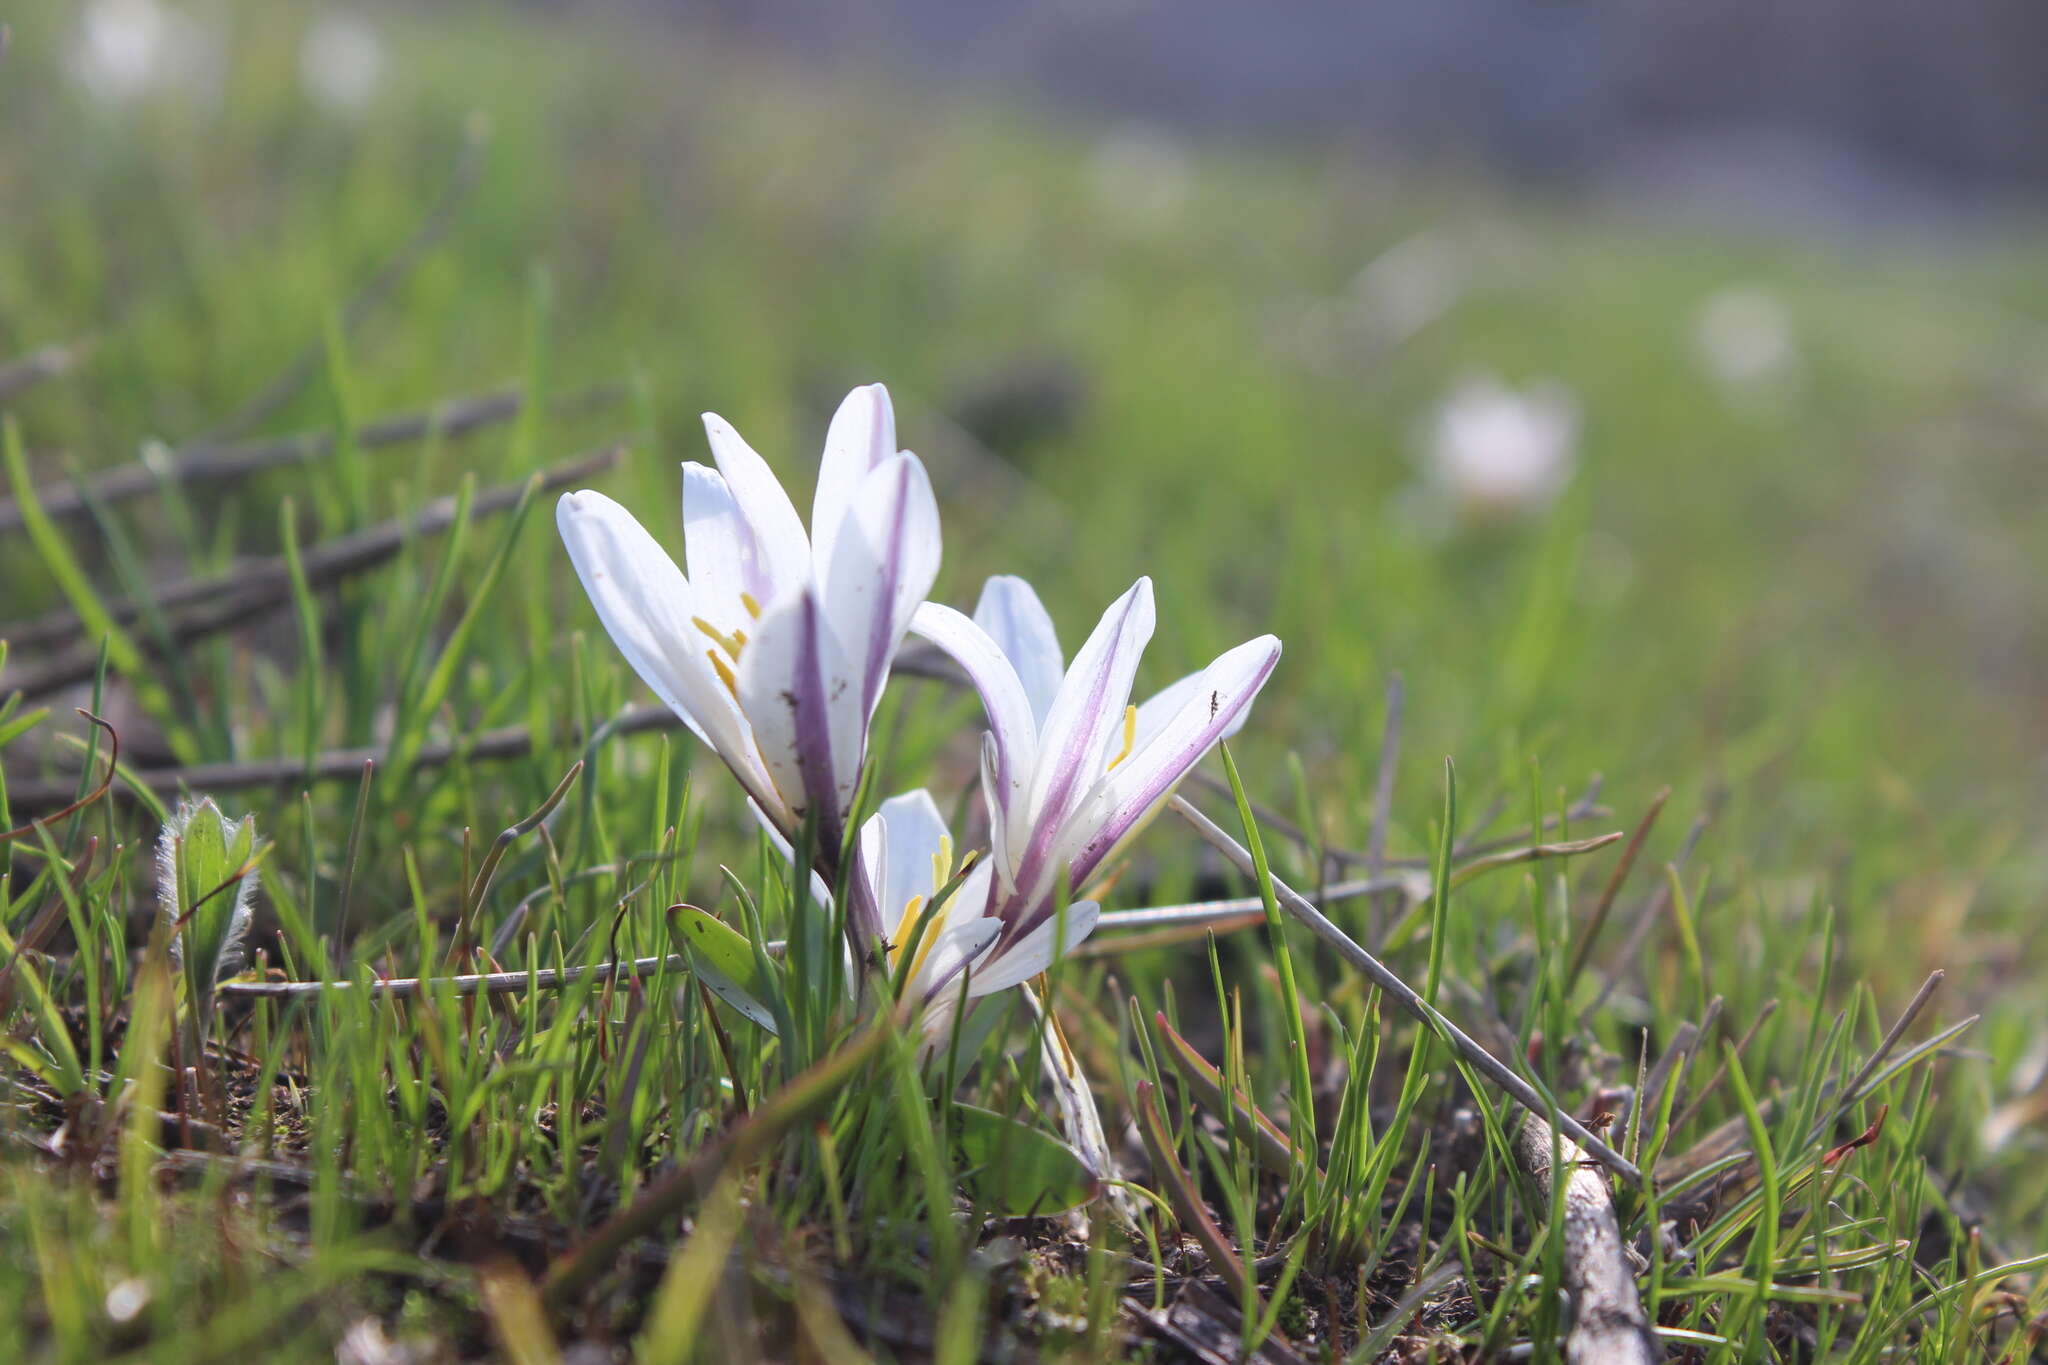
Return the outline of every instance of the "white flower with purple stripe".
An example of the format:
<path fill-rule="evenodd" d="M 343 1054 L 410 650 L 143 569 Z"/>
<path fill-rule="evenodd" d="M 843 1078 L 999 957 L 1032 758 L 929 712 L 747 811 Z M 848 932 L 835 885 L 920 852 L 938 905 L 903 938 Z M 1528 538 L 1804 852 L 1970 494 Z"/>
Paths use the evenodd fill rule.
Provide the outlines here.
<path fill-rule="evenodd" d="M 904 980 L 903 998 L 922 1010 L 921 1019 L 928 1037 L 946 1031 L 962 994 L 969 1001 L 1013 987 L 1047 970 L 1055 960 L 1055 923 L 1049 919 L 1035 934 L 1004 941 L 1002 921 L 983 912 L 989 904 L 993 865 L 987 857 L 959 859 L 945 822 L 928 792 L 922 789 L 889 799 L 862 825 L 858 877 L 890 928 L 885 939 L 885 960 L 891 974 Z M 1094 927 L 1099 907 L 1084 900 L 1067 907 L 1067 948 L 1078 942 Z"/>
<path fill-rule="evenodd" d="M 557 525 L 587 592 L 609 634 L 641 678 L 733 771 L 770 827 L 792 842 L 812 820 L 822 871 L 834 872 L 864 760 L 869 726 L 898 646 L 937 573 L 941 553 L 938 513 L 925 470 L 914 455 L 897 450 L 893 412 L 886 390 L 879 383 L 854 390 L 839 408 L 828 431 L 808 536 L 795 507 L 768 465 L 723 418 L 703 417 L 717 468 L 686 462 L 682 503 L 688 576 L 629 512 L 603 495 L 586 489 L 561 498 Z M 866 942 L 882 931 L 872 906 L 857 895 L 854 931 Z"/>
<path fill-rule="evenodd" d="M 1242 644 L 1138 706 L 1129 704 L 1136 668 L 1155 624 L 1151 582 L 1143 577 L 1111 606 L 1068 667 L 1049 617 L 1029 584 L 1015 577 L 995 577 L 986 585 L 973 619 L 933 602 L 918 608 L 911 629 L 944 650 L 964 669 L 982 697 L 989 723 L 982 756 L 983 789 L 990 816 L 993 867 L 984 914 L 1003 923 L 994 950 L 1016 948 L 1049 931 L 1061 887 L 1075 894 L 1144 827 L 1187 774 L 1214 745 L 1240 728 L 1257 693 L 1277 665 L 1282 645 L 1269 634 Z M 1093 904 L 1079 901 L 1069 910 L 1067 950 L 1094 926 Z"/>

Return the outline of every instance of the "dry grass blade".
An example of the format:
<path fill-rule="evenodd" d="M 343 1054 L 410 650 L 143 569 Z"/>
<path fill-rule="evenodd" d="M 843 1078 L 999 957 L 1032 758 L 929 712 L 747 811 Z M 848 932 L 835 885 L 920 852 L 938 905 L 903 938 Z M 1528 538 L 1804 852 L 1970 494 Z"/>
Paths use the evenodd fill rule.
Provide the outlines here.
<path fill-rule="evenodd" d="M 1723 997 L 1717 995 L 1709 1003 L 1701 1023 L 1684 1022 L 1674 1034 L 1664 1051 L 1649 1072 L 1631 1106 L 1631 1112 L 1644 1124 L 1652 1123 L 1659 1112 L 1665 1090 L 1675 1075 L 1696 1052 L 1701 1039 L 1712 1035 L 1724 1005 Z"/>
<path fill-rule="evenodd" d="M 37 384 L 70 373 L 90 349 L 90 342 L 80 342 L 45 346 L 0 366 L 0 402 L 7 401 Z"/>
<path fill-rule="evenodd" d="M 1475 1071 L 1489 1079 L 1532 1113 L 1556 1113 L 1556 1104 L 1467 1035 L 1397 975 L 1321 913 L 1316 906 L 1275 876 L 1270 883 L 1280 903 L 1350 964 L 1366 975 L 1400 1006 L 1443 1038 Z M 1250 852 L 1182 797 L 1174 796 L 1169 803 L 1202 837 L 1247 875 L 1257 875 Z M 1631 1162 L 1568 1115 L 1559 1115 L 1559 1124 L 1589 1153 L 1634 1185 L 1642 1186 L 1644 1174 Z"/>
<path fill-rule="evenodd" d="M 1682 1131 L 1698 1113 L 1703 1105 L 1726 1079 L 1728 1069 L 1725 1059 L 1704 1087 L 1688 1098 L 1685 1107 L 1674 1116 L 1670 1128 L 1673 1132 Z M 1735 1056 L 1741 1059 L 1779 1006 L 1779 1001 L 1773 998 L 1763 1005 L 1735 1047 Z M 1660 1181 L 1665 1179 L 1664 1164 L 1660 1162 L 1658 1172 Z"/>
<path fill-rule="evenodd" d="M 68 482 L 54 482 L 37 490 L 45 512 L 53 519 L 85 517 L 94 503 L 105 506 L 149 494 L 164 481 L 192 484 L 243 479 L 275 468 L 306 463 L 325 457 L 335 449 L 337 439 L 330 431 L 315 431 L 241 443 L 199 443 L 118 467 L 93 481 L 89 493 Z M 445 401 L 423 411 L 392 416 L 364 425 L 355 434 L 355 445 L 365 451 L 417 441 L 433 435 L 451 439 L 516 417 L 523 405 L 521 390 L 509 388 Z M 624 394 L 621 386 L 605 383 L 567 396 L 553 405 L 557 413 L 580 413 L 608 406 Z M 24 524 L 20 503 L 10 497 L 0 501 L 0 531 L 19 530 Z"/>
<path fill-rule="evenodd" d="M 1487 872 L 1501 867 L 1551 858 L 1573 857 L 1600 849 L 1620 840 L 1624 835 L 1620 830 L 1584 839 L 1553 843 L 1539 843 L 1488 854 L 1461 865 L 1453 872 L 1452 887 L 1458 887 Z"/>
<path fill-rule="evenodd" d="M 119 736 L 113 725 L 96 715 L 79 707 L 78 713 L 95 726 L 107 733 L 110 745 L 106 772 L 99 784 L 82 796 L 68 800 L 69 787 L 63 787 L 59 800 L 66 802 L 58 808 L 13 829 L 0 832 L 0 843 L 7 843 L 27 836 L 41 827 L 66 817 L 102 799 L 110 791 L 118 770 L 119 752 Z"/>
<path fill-rule="evenodd" d="M 1673 884 L 1668 876 L 1658 880 L 1657 889 L 1647 898 L 1631 924 L 1622 946 L 1612 959 L 1618 964 L 1625 964 L 1635 958 L 1653 926 L 1670 908 Z M 1695 818 L 1676 856 L 1667 866 L 1670 871 L 1683 872 L 1711 819 L 1711 811 L 1702 811 Z M 1583 1027 L 1602 1010 L 1622 977 L 1619 968 L 1608 972 L 1595 998 L 1579 1018 Z"/>
<path fill-rule="evenodd" d="M 1838 1104 L 1814 1126 L 1815 1139 L 1825 1132 L 1860 1098 L 1865 1086 L 1878 1071 L 1945 979 L 1945 971 L 1937 969 L 1926 978 L 1873 1052 L 1843 1090 Z"/>
<path fill-rule="evenodd" d="M 468 958 L 476 918 L 499 865 L 513 844 L 540 826 L 558 807 L 583 771 L 584 763 L 578 759 L 568 770 L 544 801 L 530 814 L 501 831 L 494 841 L 466 894 L 463 911 L 451 940 L 449 959 L 450 963 Z"/>
<path fill-rule="evenodd" d="M 1284 1179 L 1294 1174 L 1294 1149 L 1286 1134 L 1241 1091 L 1235 1092 L 1226 1102 L 1224 1078 L 1215 1066 L 1170 1026 L 1163 1012 L 1154 1012 L 1153 1026 L 1167 1060 L 1198 1103 L 1220 1117 L 1226 1117 L 1226 1105 L 1233 1107 L 1250 1128 L 1253 1151 L 1261 1166 Z"/>
<path fill-rule="evenodd" d="M 410 540 L 443 533 L 451 527 L 458 513 L 458 499 L 451 495 L 431 500 L 409 519 L 396 518 L 308 549 L 301 557 L 308 586 L 320 587 L 390 559 Z M 184 580 L 170 584 L 154 594 L 154 606 L 169 612 L 212 600 L 231 601 L 244 610 L 287 598 L 291 591 L 290 570 L 284 555 L 247 562 L 222 577 Z M 0 636 L 18 648 L 74 638 L 82 625 L 76 612 L 63 610 L 0 628 Z M 614 466 L 627 448 L 621 442 L 579 456 L 541 471 L 544 489 L 552 489 L 596 475 Z M 487 489 L 472 500 L 472 517 L 489 516 L 515 506 L 525 490 L 524 480 Z M 116 621 L 127 622 L 142 615 L 142 604 L 120 598 L 106 603 L 105 609 Z"/>
<path fill-rule="evenodd" d="M 283 557 L 258 561 L 230 577 L 181 583 L 166 591 L 170 604 L 191 608 L 169 622 L 169 635 L 181 645 L 244 625 L 255 616 L 289 606 L 293 593 L 289 570 Z M 410 519 L 394 519 L 315 548 L 303 558 L 309 586 L 319 588 L 392 559 L 411 538 L 447 531 L 456 516 L 456 499 L 447 496 L 431 503 Z M 549 468 L 528 480 L 487 490 L 474 500 L 472 515 L 498 512 L 517 505 L 537 478 L 539 492 L 562 487 L 610 466 L 625 452 L 624 444 L 615 444 Z M 97 644 L 82 642 L 37 666 L 0 676 L 0 694 L 15 690 L 30 699 L 91 678 L 98 668 Z M 0 637 L 20 643 L 26 638 L 64 638 L 79 630 L 77 617 L 65 612 L 22 625 L 15 636 L 0 629 Z M 112 608 L 128 617 L 140 614 L 138 604 L 122 601 Z"/>
<path fill-rule="evenodd" d="M 1248 1277 L 1243 1261 L 1209 1215 L 1192 1180 L 1173 1155 L 1173 1145 L 1158 1110 L 1151 1082 L 1141 1080 L 1136 1087 L 1136 1122 L 1153 1165 L 1153 1174 L 1164 1189 L 1183 1227 L 1201 1244 L 1213 1272 L 1223 1279 L 1240 1302 L 1257 1305 L 1256 1286 Z"/>
<path fill-rule="evenodd" d="M 90 874 L 99 849 L 99 836 L 88 836 L 84 852 L 74 864 L 69 875 L 70 897 L 53 888 L 35 917 L 16 939 L 13 952 L 4 965 L 0 965 L 0 1018 L 9 1017 L 13 998 L 13 978 L 18 967 L 29 955 L 39 952 L 67 914 L 67 900 L 74 899 L 80 894 Z"/>
<path fill-rule="evenodd" d="M 1363 852 L 1324 845 L 1297 823 L 1255 799 L 1249 803 L 1262 827 L 1270 829 L 1300 848 L 1319 852 L 1326 860 L 1340 865 L 1363 866 L 1369 862 L 1369 855 Z M 1189 781 L 1213 793 L 1228 798 L 1232 792 L 1226 780 L 1213 774 L 1198 770 L 1190 775 Z"/>
<path fill-rule="evenodd" d="M 1646 840 L 1671 794 L 1671 788 L 1667 785 L 1655 795 L 1613 870 L 1593 910 L 1586 920 L 1571 958 L 1561 989 L 1563 995 L 1569 998 L 1615 902 Z"/>
<path fill-rule="evenodd" d="M 170 796 L 185 790 L 212 792 L 361 779 L 365 764 L 383 761 L 382 747 L 330 751 L 317 756 L 310 766 L 305 760 L 285 758 L 140 770 L 120 773 L 121 784 L 111 789 L 114 796 L 131 786 Z M 453 762 L 524 757 L 533 750 L 533 736 L 526 726 L 507 726 L 455 742 L 423 745 L 414 758 L 414 768 L 433 768 Z M 629 710 L 599 729 L 617 734 L 678 727 L 682 723 L 664 706 Z M 61 782 L 29 782 L 10 789 L 12 804 L 24 810 L 47 809 L 70 799 L 71 786 Z M 577 735 L 578 744 L 588 737 Z"/>
<path fill-rule="evenodd" d="M 365 988 L 373 995 L 384 998 L 407 999 L 442 991 L 458 996 L 517 994 L 531 989 L 546 990 L 568 987 L 584 979 L 645 979 L 665 972 L 682 973 L 689 965 L 681 954 L 596 963 L 585 966 L 432 977 L 392 978 L 368 982 Z M 217 987 L 218 995 L 251 998 L 284 999 L 303 998 L 330 991 L 357 990 L 356 981 L 329 981 L 227 981 Z"/>

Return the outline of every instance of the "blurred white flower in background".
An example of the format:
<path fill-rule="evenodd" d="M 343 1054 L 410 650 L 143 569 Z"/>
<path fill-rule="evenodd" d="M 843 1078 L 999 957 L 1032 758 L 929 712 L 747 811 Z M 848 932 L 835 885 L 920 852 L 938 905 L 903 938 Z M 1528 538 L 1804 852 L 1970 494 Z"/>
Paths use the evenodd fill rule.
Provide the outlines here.
<path fill-rule="evenodd" d="M 305 32 L 299 51 L 300 76 L 305 91 L 314 102 L 333 112 L 352 115 L 368 107 L 381 85 L 385 68 L 384 44 L 375 27 L 361 15 L 343 10 L 323 13 Z"/>
<path fill-rule="evenodd" d="M 1180 218 L 1192 193 L 1190 158 L 1185 146 L 1169 135 L 1151 127 L 1133 125 L 1116 129 L 1097 140 L 1088 163 L 1087 173 L 1093 197 L 1104 218 L 1128 230 L 1151 231 L 1165 228 Z"/>
<path fill-rule="evenodd" d="M 216 27 L 201 22 L 187 13 L 154 0 L 91 0 L 79 9 L 79 24 L 70 62 L 72 74 L 90 95 L 106 103 L 123 103 L 172 85 L 204 92 L 218 86 L 224 64 L 224 36 Z"/>
<path fill-rule="evenodd" d="M 1743 284 L 1726 286 L 1705 297 L 1693 314 L 1691 330 L 1693 347 L 1706 372 L 1731 396 L 1743 399 L 1778 397 L 1798 383 L 1803 367 L 1792 312 L 1780 296 L 1760 286 Z"/>
<path fill-rule="evenodd" d="M 1440 402 L 1425 432 L 1424 458 L 1427 492 L 1439 511 L 1467 524 L 1489 524 L 1537 514 L 1547 509 L 1567 485 L 1575 469 L 1579 426 L 1576 402 L 1562 386 L 1550 381 L 1519 390 L 1488 375 L 1467 379 Z"/>

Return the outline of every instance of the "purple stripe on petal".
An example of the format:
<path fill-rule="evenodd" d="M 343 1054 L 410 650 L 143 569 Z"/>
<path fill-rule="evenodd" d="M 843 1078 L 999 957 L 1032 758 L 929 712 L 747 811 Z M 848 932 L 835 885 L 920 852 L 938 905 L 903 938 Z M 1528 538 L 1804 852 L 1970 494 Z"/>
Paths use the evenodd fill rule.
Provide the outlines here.
<path fill-rule="evenodd" d="M 1032 892 L 1055 871 L 1047 862 L 1075 805 L 1099 777 L 1106 739 L 1121 722 L 1131 677 L 1150 634 L 1149 581 L 1142 579 L 1124 597 L 1114 621 L 1108 614 L 1096 630 L 1112 632 L 1090 677 L 1067 676 L 1046 727 L 1048 744 L 1062 714 L 1077 710 L 1080 718 L 1055 754 L 1041 748 L 1032 784 L 1031 830 L 1017 866 L 1016 881 L 1021 892 Z M 1092 652 L 1093 638 L 1076 659 L 1077 666 Z M 1143 630 L 1130 628 L 1143 607 Z M 1076 696 L 1067 691 L 1078 686 L 1086 689 Z"/>
<path fill-rule="evenodd" d="M 839 807 L 838 778 L 834 763 L 829 692 L 832 685 L 825 666 L 821 635 L 823 624 L 814 592 L 806 590 L 798 600 L 800 631 L 793 689 L 784 696 L 792 710 L 795 734 L 796 760 L 801 772 L 807 805 L 816 814 L 817 838 L 835 854 L 843 836 L 844 813 Z"/>
<path fill-rule="evenodd" d="M 1112 783 L 1113 801 L 1098 829 L 1090 836 L 1073 862 L 1069 873 L 1076 888 L 1083 884 L 1122 841 L 1138 830 L 1202 758 L 1234 729 L 1278 664 L 1280 643 L 1267 637 L 1230 652 L 1233 656 L 1250 653 L 1255 663 L 1248 675 L 1217 678 L 1218 688 L 1190 698 L 1189 706 L 1201 720 L 1194 728 L 1185 729 L 1169 721 L 1158 743 L 1132 755 L 1127 781 Z M 1226 655 L 1203 676 L 1230 671 L 1231 655 Z"/>

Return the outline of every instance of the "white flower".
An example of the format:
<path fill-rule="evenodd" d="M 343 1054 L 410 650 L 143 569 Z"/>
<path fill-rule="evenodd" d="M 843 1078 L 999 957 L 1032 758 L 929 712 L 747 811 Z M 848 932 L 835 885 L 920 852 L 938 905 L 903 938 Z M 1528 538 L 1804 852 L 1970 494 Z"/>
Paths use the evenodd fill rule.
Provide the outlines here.
<path fill-rule="evenodd" d="M 896 450 L 893 410 L 882 385 L 853 390 L 829 426 L 808 537 L 796 509 L 764 460 L 720 417 L 704 417 L 717 468 L 684 464 L 683 514 L 688 577 L 630 513 L 607 497 L 587 490 L 564 495 L 557 508 L 560 533 L 601 621 L 636 672 L 733 771 L 769 826 L 793 843 L 811 819 L 821 871 L 833 874 L 866 752 L 868 728 L 898 645 L 936 576 L 940 558 L 939 519 L 926 472 L 914 455 Z M 863 946 L 883 931 L 872 905 L 856 895 L 848 926 Z"/>
<path fill-rule="evenodd" d="M 1142 578 L 1109 608 L 1070 666 L 1065 664 L 1051 621 L 1029 584 L 1015 577 L 990 578 L 973 619 L 933 602 L 919 608 L 912 629 L 943 649 L 964 669 L 982 697 L 990 728 L 984 738 L 982 779 L 991 828 L 993 870 L 983 912 L 1003 923 L 994 951 L 1053 957 L 1051 933 L 1061 891 L 1075 895 L 1161 808 L 1181 780 L 1214 745 L 1242 725 L 1253 699 L 1277 665 L 1282 646 L 1275 636 L 1261 636 L 1223 654 L 1204 670 L 1176 682 L 1139 707 L 1129 704 L 1135 671 L 1155 623 L 1150 579 Z M 1066 952 L 1092 929 L 1097 909 L 1091 901 L 1077 901 L 1068 907 Z"/>
<path fill-rule="evenodd" d="M 315 102 L 337 113 L 352 114 L 367 108 L 381 83 L 385 65 L 384 45 L 375 27 L 358 13 L 331 10 L 318 17 L 305 33 L 299 49 L 299 68 L 303 88 Z"/>
<path fill-rule="evenodd" d="M 1002 922 L 979 913 L 986 900 L 990 869 L 987 858 L 957 862 L 951 834 L 928 792 L 921 789 L 886 800 L 861 828 L 858 876 L 879 911 L 885 926 L 884 962 L 891 976 L 904 979 L 903 997 L 923 1008 L 922 1022 L 928 1036 L 937 1036 L 949 1026 L 960 989 L 960 974 L 971 968 L 965 993 L 973 999 L 1013 985 L 1049 967 L 1052 955 L 1008 953 L 998 962 L 991 951 Z M 946 890 L 966 868 L 957 888 Z"/>
<path fill-rule="evenodd" d="M 172 83 L 201 87 L 218 82 L 223 57 L 219 35 L 187 15 L 156 0 L 91 0 L 80 8 L 79 30 L 71 56 L 71 73 L 91 95 L 107 103 L 127 102 Z"/>
<path fill-rule="evenodd" d="M 1428 432 L 1425 467 L 1431 484 L 1465 520 L 1483 522 L 1536 513 L 1548 507 L 1568 483 L 1575 467 L 1578 424 L 1575 403 L 1558 385 L 1541 385 L 1522 392 L 1488 377 L 1468 380 L 1439 405 Z"/>

